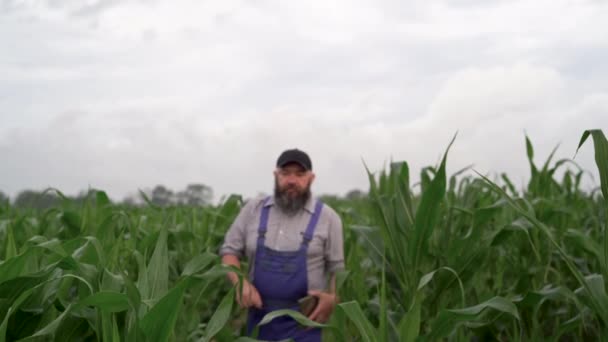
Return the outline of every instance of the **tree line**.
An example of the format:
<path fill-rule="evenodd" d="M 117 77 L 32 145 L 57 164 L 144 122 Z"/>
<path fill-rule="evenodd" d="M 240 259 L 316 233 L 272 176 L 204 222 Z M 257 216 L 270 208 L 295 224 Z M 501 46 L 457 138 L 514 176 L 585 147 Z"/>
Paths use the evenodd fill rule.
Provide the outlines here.
<path fill-rule="evenodd" d="M 127 196 L 119 201 L 111 201 L 114 203 L 134 207 L 146 205 L 148 201 L 155 205 L 160 207 L 177 206 L 204 206 L 212 203 L 213 199 L 213 189 L 205 184 L 197 183 L 189 184 L 182 190 L 175 191 L 163 185 L 156 185 L 155 187 L 142 190 L 137 194 Z M 95 200 L 94 189 L 85 190 L 74 196 L 62 195 L 61 197 L 55 190 L 48 189 L 43 191 L 29 190 L 24 190 L 20 192 L 12 199 L 0 190 L 0 207 L 8 205 L 17 208 L 26 208 L 39 210 L 43 210 L 61 205 L 65 198 L 76 204 L 82 203 L 88 200 Z M 320 196 L 322 200 L 330 204 L 342 200 L 359 200 L 366 197 L 367 193 L 358 189 L 354 189 L 349 191 L 343 196 L 324 194 Z"/>
<path fill-rule="evenodd" d="M 131 206 L 139 206 L 145 204 L 144 196 L 155 205 L 163 207 L 176 205 L 193 206 L 203 206 L 211 203 L 213 199 L 213 192 L 212 188 L 204 184 L 197 183 L 193 184 L 188 184 L 185 189 L 181 190 L 175 191 L 163 185 L 157 185 L 150 189 L 140 190 L 139 195 L 130 195 L 119 201 L 112 201 L 116 203 Z M 12 199 L 4 192 L 0 191 L 0 206 L 10 204 L 12 207 L 38 209 L 43 210 L 60 205 L 64 199 L 50 188 L 44 191 L 28 190 L 24 190 L 20 192 Z M 94 189 L 81 191 L 78 195 L 72 196 L 64 196 L 68 199 L 77 203 L 81 203 L 90 198 L 94 199 L 94 196 L 89 196 Z"/>

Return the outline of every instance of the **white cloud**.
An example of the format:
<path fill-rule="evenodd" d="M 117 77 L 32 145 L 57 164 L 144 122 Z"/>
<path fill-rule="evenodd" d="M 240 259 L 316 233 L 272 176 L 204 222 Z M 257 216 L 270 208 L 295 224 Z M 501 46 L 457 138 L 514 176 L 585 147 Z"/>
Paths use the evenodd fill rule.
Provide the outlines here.
<path fill-rule="evenodd" d="M 90 184 L 107 189 L 114 197 L 159 183 L 178 189 L 195 180 L 211 185 L 217 193 L 240 192 L 250 195 L 270 189 L 272 164 L 282 149 L 299 146 L 309 151 L 316 165 L 318 191 L 343 193 L 353 188 L 368 188 L 361 157 L 375 171 L 391 159 L 409 161 L 414 175 L 422 167 L 437 162 L 455 131 L 460 131 L 448 161 L 451 171 L 472 163 L 481 171 L 509 172 L 523 180 L 527 174 L 523 133 L 527 131 L 535 144 L 539 163 L 558 142 L 562 142 L 561 155 L 571 157 L 583 129 L 607 126 L 608 69 L 602 66 L 608 51 L 603 35 L 608 6 L 586 1 L 463 1 L 425 2 L 376 1 L 306 2 L 236 1 L 208 2 L 184 0 L 176 1 L 27 1 L 5 7 L 0 22 L 0 121 L 0 151 L 9 166 L 0 169 L 0 190 L 16 193 L 20 189 L 53 185 L 72 193 Z M 583 151 L 576 161 L 594 170 L 591 153 Z"/>

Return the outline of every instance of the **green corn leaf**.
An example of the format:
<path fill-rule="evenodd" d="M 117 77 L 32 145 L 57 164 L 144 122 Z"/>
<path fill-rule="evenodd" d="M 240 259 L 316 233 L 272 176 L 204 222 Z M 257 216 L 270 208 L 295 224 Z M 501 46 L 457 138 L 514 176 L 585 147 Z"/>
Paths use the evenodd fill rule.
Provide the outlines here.
<path fill-rule="evenodd" d="M 418 337 L 420 333 L 421 313 L 421 304 L 422 300 L 420 295 L 414 296 L 413 304 L 408 311 L 404 316 L 401 321 L 399 325 L 399 329 L 400 335 L 401 340 L 405 342 L 414 342 Z"/>
<path fill-rule="evenodd" d="M 491 187 L 496 192 L 505 198 L 511 206 L 514 209 L 522 216 L 526 218 L 532 225 L 540 230 L 561 256 L 570 272 L 576 279 L 586 290 L 589 295 L 593 298 L 595 294 L 579 269 L 577 269 L 571 259 L 557 242 L 549 228 L 544 224 L 534 217 L 534 215 L 527 210 L 520 207 L 520 205 L 494 183 L 486 177 L 478 173 Z M 590 303 L 595 314 L 604 322 L 608 322 L 608 304 L 601 298 L 595 298 Z"/>
<path fill-rule="evenodd" d="M 22 254 L 5 261 L 0 264 L 0 285 L 4 282 L 29 273 L 28 270 L 28 266 L 38 258 L 40 254 L 40 250 L 36 248 L 30 248 L 25 250 Z"/>
<path fill-rule="evenodd" d="M 52 336 L 59 327 L 71 310 L 73 308 L 69 305 L 58 317 L 43 328 L 39 330 L 31 336 L 24 338 L 17 342 L 33 341 L 37 340 L 41 337 L 47 337 Z"/>
<path fill-rule="evenodd" d="M 13 226 L 9 223 L 6 229 L 7 229 L 6 243 L 5 252 L 5 256 L 4 260 L 8 260 L 18 255 L 18 252 L 16 243 L 13 231 Z"/>
<path fill-rule="evenodd" d="M 601 188 L 605 204 L 604 238 L 603 245 L 604 252 L 604 256 L 602 273 L 604 274 L 604 277 L 608 277 L 608 142 L 602 130 L 586 130 L 583 134 L 577 148 L 577 152 L 581 147 L 589 136 L 590 134 L 592 137 L 594 142 L 595 154 L 595 161 L 600 176 Z"/>
<path fill-rule="evenodd" d="M 74 211 L 69 210 L 65 210 L 62 214 L 61 219 L 66 226 L 71 237 L 76 237 L 80 234 L 81 228 L 82 219 L 78 213 Z"/>
<path fill-rule="evenodd" d="M 602 275 L 596 274 L 592 274 L 585 277 L 585 281 L 586 287 L 582 287 L 576 290 L 574 293 L 580 296 L 582 301 L 588 305 L 586 306 L 592 307 L 598 305 L 603 308 L 608 307 L 608 296 L 606 292 L 604 279 Z M 588 292 L 583 290 L 588 289 Z"/>
<path fill-rule="evenodd" d="M 168 234 L 166 225 L 162 225 L 157 243 L 147 268 L 150 289 L 150 295 L 149 299 L 157 299 L 164 295 L 168 291 L 169 272 L 167 238 Z"/>
<path fill-rule="evenodd" d="M 464 286 L 457 272 L 453 269 L 449 267 L 442 267 L 426 274 L 420 279 L 417 291 L 421 291 L 433 278 L 437 272 L 442 271 L 447 271 L 453 275 L 458 281 L 460 289 L 462 306 L 464 306 L 465 302 L 465 295 Z"/>
<path fill-rule="evenodd" d="M 109 292 L 103 291 L 101 292 L 97 292 L 89 296 L 78 302 L 77 307 L 86 306 L 94 306 L 100 308 L 100 309 L 109 313 L 125 311 L 129 309 L 129 299 L 127 295 L 122 293 L 114 292 Z"/>
<path fill-rule="evenodd" d="M 206 252 L 195 257 L 187 263 L 182 272 L 182 276 L 187 276 L 192 275 L 201 271 L 207 267 L 213 262 L 218 260 L 218 256 L 212 253 Z"/>
<path fill-rule="evenodd" d="M 96 201 L 96 205 L 99 207 L 97 208 L 102 208 L 107 207 L 111 205 L 111 202 L 106 193 L 106 192 L 97 190 L 99 191 L 95 191 Z"/>
<path fill-rule="evenodd" d="M 608 141 L 602 131 L 603 130 L 586 130 L 583 134 L 580 140 L 579 144 L 577 148 L 577 153 L 589 136 L 590 134 L 592 137 L 594 142 L 595 152 L 595 159 L 598 170 L 600 175 L 600 179 L 602 192 L 604 199 L 608 200 Z"/>
<path fill-rule="evenodd" d="M 280 309 L 282 310 L 277 310 L 267 314 L 263 318 L 258 325 L 264 325 L 270 323 L 274 319 L 278 317 L 284 316 L 288 316 L 292 318 L 302 325 L 309 327 L 322 328 L 326 326 L 326 325 L 315 322 L 309 319 L 305 316 L 299 312 L 293 310 L 287 309 Z"/>
<path fill-rule="evenodd" d="M 113 322 L 113 328 L 112 333 L 113 331 L 112 337 L 112 341 L 120 341 L 120 334 L 118 326 L 116 319 L 116 318 L 113 314 L 112 318 L 113 316 L 112 324 Z"/>
<path fill-rule="evenodd" d="M 103 310 L 99 310 L 101 318 L 102 336 L 103 342 L 112 342 L 113 330 L 113 317 L 114 317 L 111 313 L 107 311 L 102 309 Z"/>
<path fill-rule="evenodd" d="M 354 324 L 362 339 L 364 341 L 368 342 L 377 341 L 378 332 L 376 330 L 365 316 L 358 303 L 353 301 L 349 301 L 351 302 L 342 303 L 337 306 L 346 317 Z"/>
<path fill-rule="evenodd" d="M 440 212 L 440 206 L 443 200 L 446 190 L 446 164 L 448 152 L 456 137 L 455 135 L 445 152 L 438 170 L 434 178 L 423 192 L 421 200 L 415 215 L 414 233 L 410 242 L 410 257 L 413 262 L 413 267 L 416 271 L 419 267 L 421 255 L 427 250 L 428 240 L 439 218 Z"/>
<path fill-rule="evenodd" d="M 168 341 L 174 329 L 178 314 L 182 305 L 182 302 L 185 289 L 188 283 L 187 281 L 182 281 L 174 287 L 163 297 L 157 302 L 143 318 L 140 323 L 141 330 L 149 340 L 160 341 L 158 342 Z"/>
<path fill-rule="evenodd" d="M 214 313 L 208 323 L 206 328 L 205 333 L 204 341 L 211 341 L 214 336 L 225 326 L 230 318 L 231 313 L 235 295 L 233 287 L 224 297 L 221 302 L 219 306 Z"/>
<path fill-rule="evenodd" d="M 6 336 L 9 318 L 17 311 L 20 307 L 33 293 L 37 288 L 42 286 L 43 283 L 36 287 L 28 289 L 21 293 L 17 299 L 13 302 L 11 306 L 6 313 L 2 323 L 0 326 L 0 342 L 6 342 Z"/>
<path fill-rule="evenodd" d="M 425 341 L 435 341 L 450 334 L 455 328 L 464 322 L 476 322 L 478 327 L 485 324 L 481 320 L 482 314 L 488 310 L 493 310 L 507 314 L 520 322 L 520 316 L 514 303 L 502 297 L 495 297 L 477 305 L 461 309 L 447 310 L 442 310 L 439 315 L 434 321 L 431 326 L 431 332 L 423 337 Z"/>

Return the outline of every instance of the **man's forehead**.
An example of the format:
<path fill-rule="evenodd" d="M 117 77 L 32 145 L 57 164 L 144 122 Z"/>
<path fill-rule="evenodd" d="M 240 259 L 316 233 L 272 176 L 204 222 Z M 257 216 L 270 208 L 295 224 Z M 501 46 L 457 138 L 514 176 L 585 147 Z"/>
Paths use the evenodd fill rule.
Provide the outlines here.
<path fill-rule="evenodd" d="M 279 170 L 292 171 L 298 171 L 305 172 L 306 170 L 303 166 L 296 162 L 290 162 L 280 167 L 279 166 Z"/>

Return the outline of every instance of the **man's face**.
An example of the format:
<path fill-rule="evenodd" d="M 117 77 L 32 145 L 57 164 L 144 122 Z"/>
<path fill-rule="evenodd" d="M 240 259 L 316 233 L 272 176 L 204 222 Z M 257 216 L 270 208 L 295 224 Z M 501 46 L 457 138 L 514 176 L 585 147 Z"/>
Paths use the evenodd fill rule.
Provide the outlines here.
<path fill-rule="evenodd" d="M 278 168 L 274 171 L 275 179 L 275 195 L 278 205 L 289 214 L 295 214 L 299 209 L 303 208 L 310 196 L 310 187 L 314 179 L 314 173 L 305 169 L 300 165 L 296 163 L 289 163 L 282 167 Z"/>

